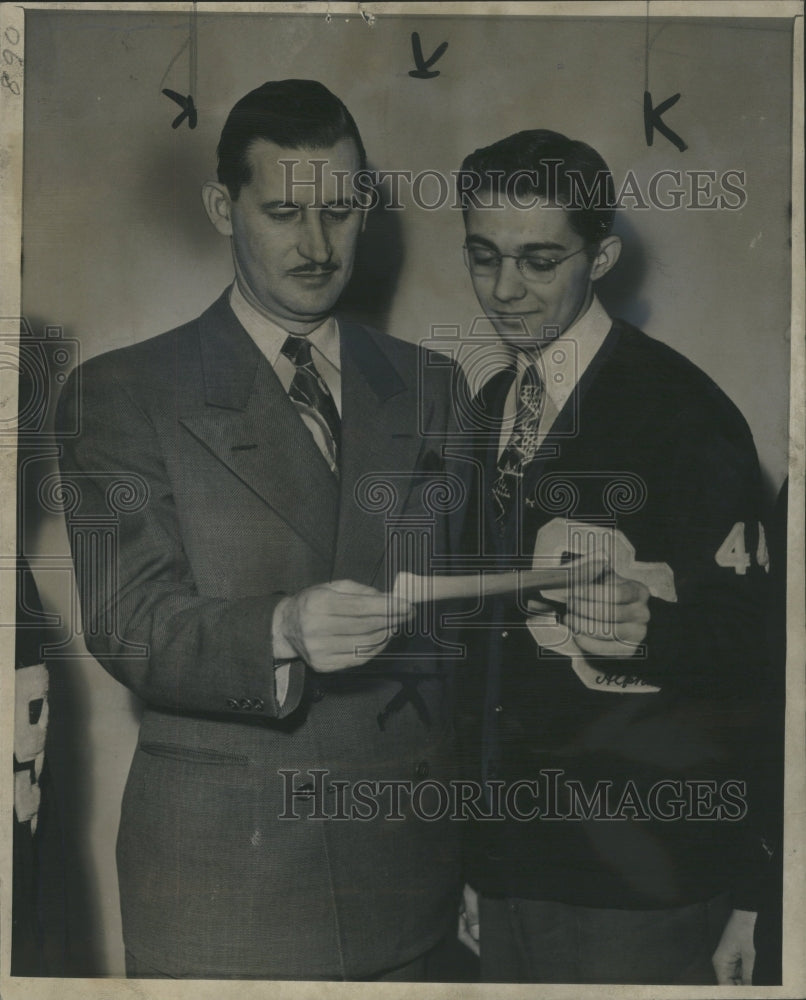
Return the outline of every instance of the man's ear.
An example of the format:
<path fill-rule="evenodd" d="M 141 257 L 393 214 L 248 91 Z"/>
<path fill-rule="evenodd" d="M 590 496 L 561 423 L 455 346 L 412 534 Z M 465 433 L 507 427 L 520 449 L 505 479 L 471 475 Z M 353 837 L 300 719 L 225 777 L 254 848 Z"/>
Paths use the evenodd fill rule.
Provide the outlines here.
<path fill-rule="evenodd" d="M 202 199 L 208 216 L 212 224 L 221 235 L 232 236 L 233 232 L 231 216 L 231 199 L 226 186 L 216 182 L 208 181 L 202 187 Z"/>
<path fill-rule="evenodd" d="M 607 274 L 616 264 L 620 256 L 622 245 L 620 237 L 612 235 L 602 240 L 599 244 L 598 250 L 593 262 L 591 273 L 591 280 L 595 281 Z"/>

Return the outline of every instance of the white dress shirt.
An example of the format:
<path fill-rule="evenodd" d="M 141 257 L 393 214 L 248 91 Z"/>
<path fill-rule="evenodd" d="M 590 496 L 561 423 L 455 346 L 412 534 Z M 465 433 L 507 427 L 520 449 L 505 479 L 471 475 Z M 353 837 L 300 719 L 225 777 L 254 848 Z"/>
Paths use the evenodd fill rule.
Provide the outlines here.
<path fill-rule="evenodd" d="M 295 374 L 295 365 L 281 352 L 289 332 L 254 308 L 243 295 L 236 280 L 233 285 L 230 294 L 230 304 L 237 318 L 273 369 L 287 394 Z M 331 315 L 325 319 L 321 325 L 305 336 L 311 346 L 314 365 L 329 389 L 340 416 L 341 412 L 340 334 L 335 317 Z M 330 462 L 327 445 L 321 438 L 321 425 L 313 422 L 301 409 L 300 414 L 324 457 Z"/>
<path fill-rule="evenodd" d="M 284 390 L 288 393 L 295 374 L 295 365 L 281 351 L 289 333 L 257 310 L 245 299 L 236 279 L 230 291 L 230 304 L 236 317 L 274 370 Z M 341 409 L 340 335 L 337 322 L 333 316 L 329 316 L 321 325 L 307 335 L 316 368 L 328 387 L 340 415 Z M 289 681 L 290 661 L 275 660 L 275 692 L 279 706 L 283 704 L 287 695 Z M 326 445 L 321 439 L 319 426 L 311 423 L 304 412 L 300 410 L 300 414 L 326 460 L 330 461 Z"/>
<path fill-rule="evenodd" d="M 505 402 L 499 446 L 499 456 L 508 444 L 517 412 L 517 391 L 527 367 L 536 366 L 545 386 L 545 398 L 538 436 L 541 443 L 551 429 L 563 407 L 570 397 L 583 374 L 604 342 L 613 322 L 595 295 L 588 309 L 554 341 L 535 354 L 518 351 L 516 375 Z"/>

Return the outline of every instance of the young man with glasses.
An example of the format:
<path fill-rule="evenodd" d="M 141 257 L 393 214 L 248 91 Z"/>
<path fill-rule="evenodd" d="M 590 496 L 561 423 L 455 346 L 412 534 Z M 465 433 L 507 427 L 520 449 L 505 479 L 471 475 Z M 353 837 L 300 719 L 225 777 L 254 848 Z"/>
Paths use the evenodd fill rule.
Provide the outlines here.
<path fill-rule="evenodd" d="M 740 745 L 752 738 L 749 702 L 763 690 L 762 622 L 765 551 L 759 520 L 759 470 L 751 435 L 740 413 L 705 374 L 671 349 L 605 312 L 594 285 L 617 264 L 622 241 L 613 234 L 613 181 L 605 163 L 593 148 L 548 130 L 520 132 L 466 157 L 460 176 L 466 231 L 464 255 L 477 300 L 510 353 L 510 364 L 485 383 L 473 403 L 480 432 L 467 453 L 479 504 L 464 551 L 487 570 L 567 567 L 567 588 L 489 598 L 466 631 L 468 674 L 459 718 L 468 754 L 486 791 L 486 815 L 472 824 L 463 935 L 479 939 L 483 978 L 490 982 L 714 983 L 714 949 L 739 965 L 717 975 L 749 981 L 754 917 L 751 900 L 732 889 L 751 864 Z"/>

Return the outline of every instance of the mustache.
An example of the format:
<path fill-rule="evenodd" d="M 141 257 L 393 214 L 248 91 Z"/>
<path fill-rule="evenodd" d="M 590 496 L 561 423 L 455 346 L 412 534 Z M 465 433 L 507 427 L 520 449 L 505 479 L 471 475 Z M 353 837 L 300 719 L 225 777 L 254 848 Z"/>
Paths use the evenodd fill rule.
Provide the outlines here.
<path fill-rule="evenodd" d="M 288 273 L 293 275 L 298 274 L 322 274 L 331 273 L 338 269 L 338 265 L 334 263 L 327 263 L 322 265 L 318 265 L 313 263 L 306 263 L 290 269 Z"/>

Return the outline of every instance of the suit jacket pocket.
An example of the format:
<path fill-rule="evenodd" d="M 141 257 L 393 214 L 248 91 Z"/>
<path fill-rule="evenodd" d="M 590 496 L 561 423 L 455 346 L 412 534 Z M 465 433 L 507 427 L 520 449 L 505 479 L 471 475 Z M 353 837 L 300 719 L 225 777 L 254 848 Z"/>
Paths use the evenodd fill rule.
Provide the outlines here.
<path fill-rule="evenodd" d="M 246 766 L 248 762 L 247 755 L 210 748 L 202 747 L 192 747 L 174 743 L 150 741 L 139 742 L 139 749 L 148 755 L 201 764 Z"/>

